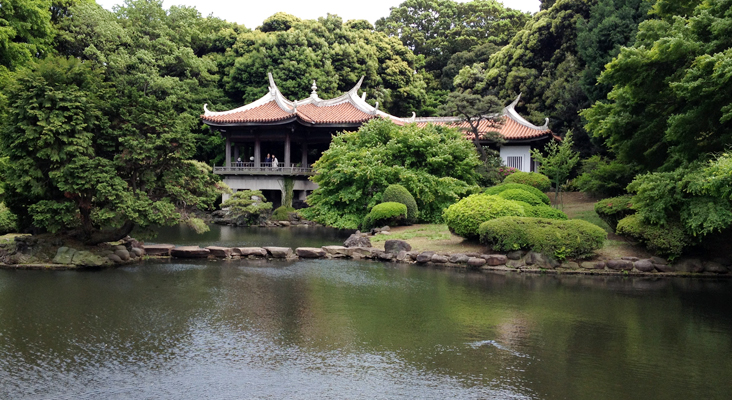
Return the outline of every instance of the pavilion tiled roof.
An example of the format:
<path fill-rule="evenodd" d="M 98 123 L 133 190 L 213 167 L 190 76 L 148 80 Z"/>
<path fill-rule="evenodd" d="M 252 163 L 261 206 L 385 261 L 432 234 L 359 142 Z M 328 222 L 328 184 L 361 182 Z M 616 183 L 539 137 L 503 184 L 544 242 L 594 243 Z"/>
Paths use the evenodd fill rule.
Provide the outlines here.
<path fill-rule="evenodd" d="M 400 118 L 378 110 L 378 102 L 375 107 L 367 103 L 364 96 L 358 97 L 357 92 L 363 81 L 363 76 L 355 87 L 337 98 L 325 100 L 318 98 L 315 82 L 313 82 L 312 92 L 309 98 L 293 102 L 285 98 L 279 91 L 271 74 L 269 74 L 270 85 L 268 93 L 256 101 L 232 110 L 220 112 L 209 111 L 204 104 L 205 113 L 201 117 L 206 124 L 219 126 L 240 125 L 279 124 L 296 121 L 306 125 L 349 126 L 360 125 L 376 117 L 386 118 L 399 125 L 415 123 L 419 126 L 424 126 L 430 123 L 461 128 L 467 138 L 473 139 L 469 124 L 457 117 L 446 117 Z M 494 131 L 498 132 L 507 140 L 522 141 L 554 136 L 548 127 L 548 118 L 543 126 L 533 125 L 518 114 L 514 109 L 520 98 L 520 94 L 510 105 L 503 109 L 500 115 L 496 115 L 490 120 L 480 120 L 478 129 L 481 135 Z M 500 124 L 493 122 L 494 119 L 500 120 Z"/>

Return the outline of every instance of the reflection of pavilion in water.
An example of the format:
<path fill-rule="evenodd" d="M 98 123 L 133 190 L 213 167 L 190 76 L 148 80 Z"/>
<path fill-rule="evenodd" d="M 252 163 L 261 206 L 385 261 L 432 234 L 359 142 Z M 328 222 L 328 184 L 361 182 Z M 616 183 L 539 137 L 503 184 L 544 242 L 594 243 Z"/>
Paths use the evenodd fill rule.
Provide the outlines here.
<path fill-rule="evenodd" d="M 314 81 L 311 95 L 306 99 L 291 101 L 284 97 L 269 73 L 269 92 L 259 99 L 236 109 L 219 112 L 210 111 L 204 104 L 203 122 L 219 132 L 226 141 L 225 164 L 214 168 L 214 173 L 223 175 L 225 183 L 234 190 L 252 189 L 264 191 L 265 196 L 276 204 L 280 204 L 285 177 L 291 177 L 294 182 L 295 197 L 304 200 L 308 192 L 316 188 L 316 184 L 307 179 L 314 173 L 311 166 L 329 146 L 332 136 L 343 131 L 355 131 L 363 124 L 374 118 L 386 118 L 399 125 L 414 123 L 421 126 L 431 123 L 465 128 L 468 124 L 455 117 L 400 118 L 379 110 L 378 101 L 374 107 L 365 101 L 365 93 L 358 95 L 364 77 L 350 90 L 338 97 L 326 100 L 319 98 Z M 505 165 L 525 171 L 534 170 L 535 165 L 530 156 L 531 148 L 540 147 L 553 138 L 546 122 L 543 126 L 535 126 L 520 116 L 514 109 L 519 100 L 520 96 L 503 110 L 501 122 L 497 124 L 484 120 L 478 125 L 481 134 L 493 131 L 499 132 L 507 142 L 498 147 Z M 266 154 L 278 159 L 276 164 L 266 159 Z M 483 145 L 492 145 L 487 139 Z"/>

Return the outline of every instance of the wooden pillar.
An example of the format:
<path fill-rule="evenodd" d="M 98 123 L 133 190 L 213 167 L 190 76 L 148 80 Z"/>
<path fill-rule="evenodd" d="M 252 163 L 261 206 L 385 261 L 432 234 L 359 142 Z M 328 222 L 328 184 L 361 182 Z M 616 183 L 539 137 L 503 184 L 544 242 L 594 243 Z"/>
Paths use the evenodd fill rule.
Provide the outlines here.
<path fill-rule="evenodd" d="M 291 165 L 291 158 L 290 149 L 291 145 L 290 140 L 290 134 L 289 131 L 286 135 L 285 141 L 284 156 L 284 164 L 285 168 L 289 168 Z"/>
<path fill-rule="evenodd" d="M 307 142 L 303 141 L 301 145 L 301 166 L 304 168 L 309 168 L 307 155 L 308 149 L 308 147 Z"/>
<path fill-rule="evenodd" d="M 254 167 L 261 167 L 261 158 L 260 151 L 261 151 L 259 135 L 258 134 L 255 138 L 254 149 Z"/>
<path fill-rule="evenodd" d="M 231 144 L 230 137 L 227 133 L 225 145 L 226 149 L 225 160 L 225 167 L 230 168 L 231 166 Z"/>

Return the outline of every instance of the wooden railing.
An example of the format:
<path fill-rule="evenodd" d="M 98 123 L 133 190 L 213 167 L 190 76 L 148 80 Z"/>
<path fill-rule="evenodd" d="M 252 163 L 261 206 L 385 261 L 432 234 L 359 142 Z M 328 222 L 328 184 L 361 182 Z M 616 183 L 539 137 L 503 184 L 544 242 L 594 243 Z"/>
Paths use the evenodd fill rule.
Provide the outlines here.
<path fill-rule="evenodd" d="M 214 173 L 224 175 L 222 174 L 243 175 L 313 175 L 314 173 L 312 168 L 306 167 L 299 167 L 292 164 L 288 167 L 285 167 L 284 164 L 280 164 L 276 167 L 273 167 L 272 163 L 260 163 L 260 167 L 255 167 L 253 162 L 232 162 L 231 167 L 219 166 L 214 166 Z"/>

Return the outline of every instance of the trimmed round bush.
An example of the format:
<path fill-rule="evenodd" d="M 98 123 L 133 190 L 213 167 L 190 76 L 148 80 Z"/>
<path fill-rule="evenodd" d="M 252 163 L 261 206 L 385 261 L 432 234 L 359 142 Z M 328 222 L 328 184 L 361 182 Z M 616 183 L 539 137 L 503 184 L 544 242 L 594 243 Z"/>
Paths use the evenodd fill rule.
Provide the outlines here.
<path fill-rule="evenodd" d="M 561 211 L 552 207 L 543 204 L 538 206 L 534 206 L 527 203 L 523 203 L 522 205 L 524 209 L 526 217 L 543 218 L 549 219 L 564 220 L 568 219 L 567 215 Z"/>
<path fill-rule="evenodd" d="M 590 256 L 594 250 L 602 248 L 608 234 L 603 229 L 591 223 L 581 220 L 557 220 L 541 218 L 521 217 L 504 217 L 482 223 L 479 228 L 480 241 L 498 251 L 509 251 L 522 249 L 531 250 L 555 257 L 557 259 L 562 260 L 568 257 L 579 258 Z"/>
<path fill-rule="evenodd" d="M 526 191 L 532 194 L 541 200 L 545 204 L 550 205 L 550 199 L 546 194 L 532 186 L 527 185 L 523 184 L 513 183 L 504 183 L 499 185 L 498 185 L 487 188 L 484 193 L 491 195 L 497 195 L 502 192 L 508 190 L 518 189 Z"/>
<path fill-rule="evenodd" d="M 384 192 L 382 198 L 382 202 L 395 202 L 403 204 L 407 207 L 407 222 L 411 224 L 417 222 L 418 216 L 418 206 L 412 194 L 404 187 L 398 184 L 392 184 L 387 187 Z"/>
<path fill-rule="evenodd" d="M 594 209 L 598 216 L 610 226 L 614 232 L 617 228 L 617 225 L 620 220 L 636 212 L 632 208 L 632 196 L 627 195 L 616 197 L 603 199 L 595 203 Z"/>
<path fill-rule="evenodd" d="M 528 185 L 534 187 L 538 189 L 542 192 L 545 192 L 549 190 L 551 186 L 551 182 L 547 176 L 539 173 L 533 172 L 526 172 L 518 171 L 508 176 L 504 179 L 504 183 L 518 183 Z"/>
<path fill-rule="evenodd" d="M 616 232 L 618 235 L 627 236 L 636 240 L 642 243 L 651 251 L 659 255 L 675 258 L 682 254 L 685 248 L 693 244 L 692 238 L 685 233 L 681 225 L 677 223 L 670 223 L 663 226 L 649 224 L 644 222 L 639 215 L 633 214 L 622 219 L 618 222 Z"/>
<path fill-rule="evenodd" d="M 407 207 L 403 204 L 395 202 L 384 202 L 373 207 L 362 223 L 362 229 L 367 230 L 377 226 L 388 225 L 399 225 L 406 222 L 407 214 Z"/>
<path fill-rule="evenodd" d="M 525 190 L 521 189 L 507 189 L 498 194 L 498 196 L 508 200 L 520 201 L 536 206 L 541 205 L 545 205 L 542 200 L 533 194 Z"/>
<path fill-rule="evenodd" d="M 289 213 L 294 212 L 295 212 L 295 208 L 289 207 L 281 206 L 274 210 L 271 219 L 275 221 L 285 221 L 289 220 Z"/>
<path fill-rule="evenodd" d="M 443 217 L 450 231 L 455 234 L 467 238 L 478 238 L 478 229 L 481 223 L 493 219 L 505 216 L 525 216 L 524 209 L 518 202 L 507 200 L 497 196 L 482 194 L 474 194 L 461 200 L 447 208 L 443 213 Z"/>

